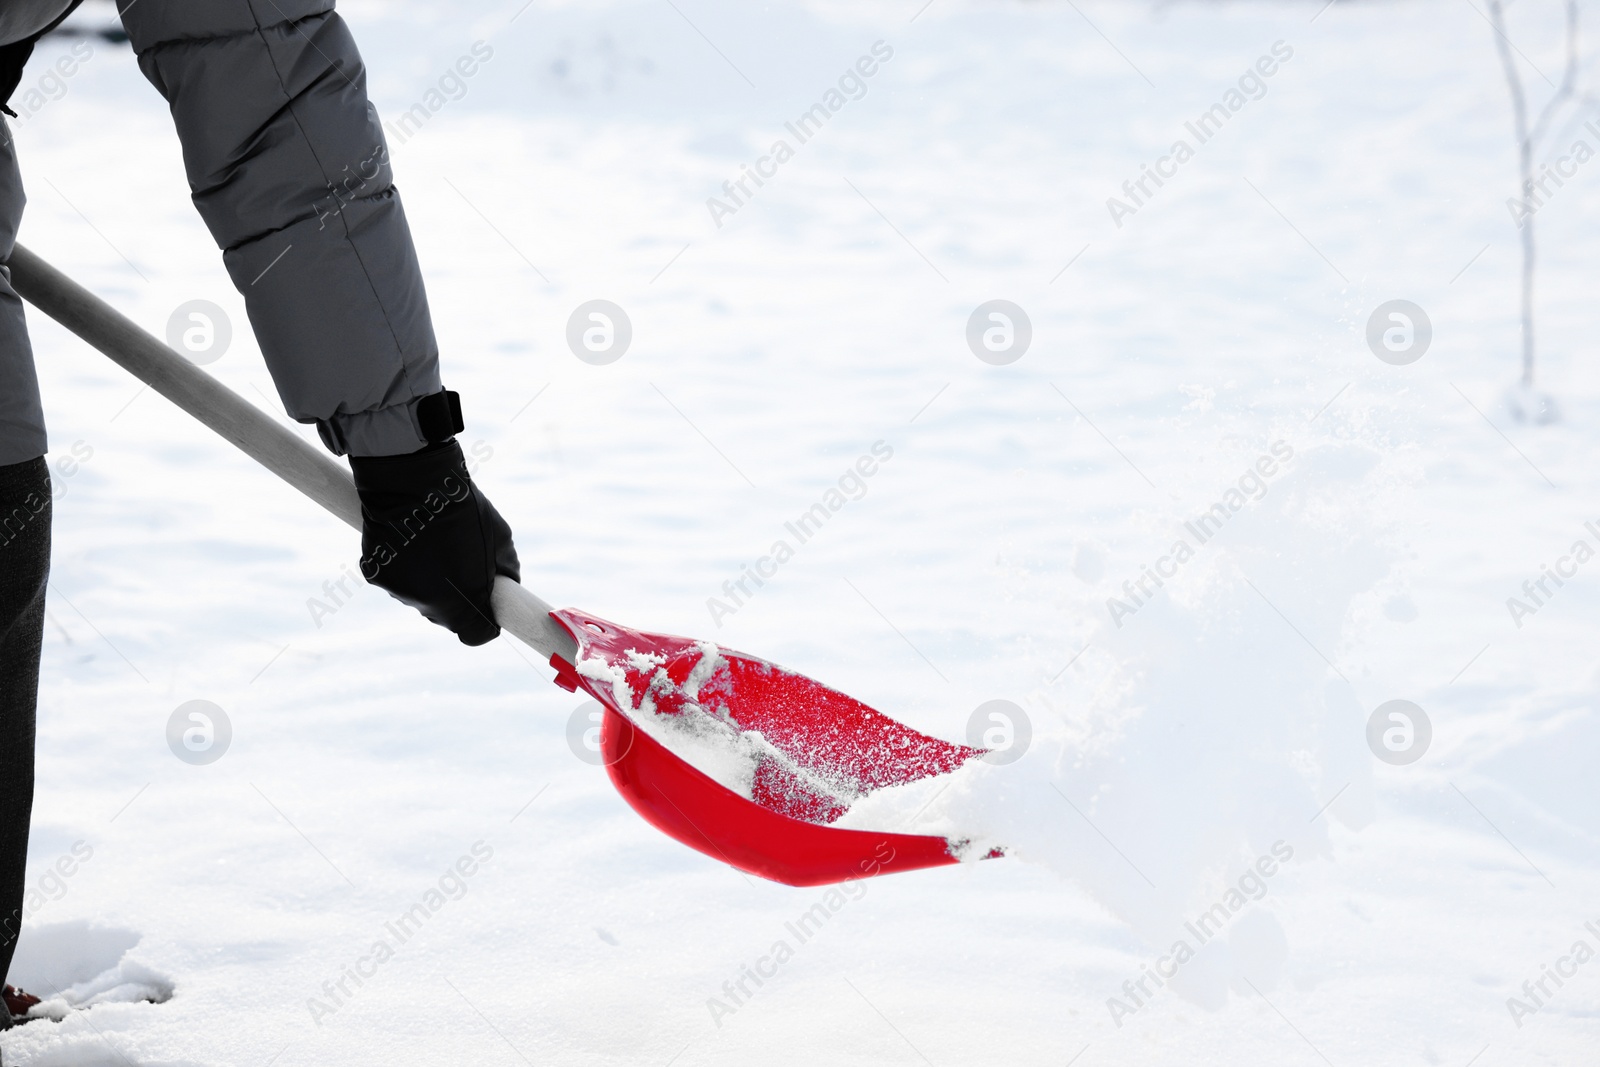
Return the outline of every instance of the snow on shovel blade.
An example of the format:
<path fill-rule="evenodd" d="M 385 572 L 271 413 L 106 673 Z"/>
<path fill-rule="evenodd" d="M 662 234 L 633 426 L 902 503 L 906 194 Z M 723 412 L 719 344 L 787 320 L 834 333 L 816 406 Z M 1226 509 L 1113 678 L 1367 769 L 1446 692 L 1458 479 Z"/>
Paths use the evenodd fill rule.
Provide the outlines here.
<path fill-rule="evenodd" d="M 549 659 L 569 692 L 581 686 L 606 706 L 601 745 L 613 782 L 631 806 L 669 836 L 741 870 L 792 885 L 816 885 L 955 862 L 968 843 L 931 836 L 861 831 L 830 826 L 855 801 L 876 789 L 949 773 L 984 750 L 944 743 L 911 730 L 839 692 L 753 657 L 701 642 L 633 631 L 574 610 L 558 611 L 515 581 L 500 575 L 491 598 L 497 623 Z M 362 510 L 349 472 L 20 244 L 7 263 L 16 292 L 359 532 Z"/>
<path fill-rule="evenodd" d="M 965 843 L 935 836 L 864 831 L 830 826 L 855 801 L 876 789 L 949 773 L 986 751 L 930 738 L 833 689 L 768 662 L 709 642 L 636 631 L 571 608 L 551 612 L 577 642 L 576 663 L 552 655 L 558 683 L 571 690 L 581 687 L 604 706 L 600 748 L 613 784 L 630 805 L 655 827 L 684 844 L 743 871 L 793 886 L 809 886 L 954 863 Z"/>

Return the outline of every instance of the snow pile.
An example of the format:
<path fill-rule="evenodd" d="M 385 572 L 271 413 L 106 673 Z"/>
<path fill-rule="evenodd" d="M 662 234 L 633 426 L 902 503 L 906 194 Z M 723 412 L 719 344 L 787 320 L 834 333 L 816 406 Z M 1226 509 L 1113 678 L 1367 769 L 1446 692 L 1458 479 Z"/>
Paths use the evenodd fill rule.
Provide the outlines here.
<path fill-rule="evenodd" d="M 1127 594 L 1110 572 L 1094 583 L 1093 607 L 1108 604 L 1069 700 L 1041 692 L 1034 703 L 1051 717 L 1034 723 L 1032 748 L 1015 764 L 970 763 L 954 774 L 879 791 L 855 804 L 839 826 L 938 834 L 968 842 L 962 856 L 974 860 L 995 847 L 1071 877 L 1152 946 L 1164 949 L 1185 937 L 1184 925 L 1276 851 L 1300 865 L 1330 854 L 1327 817 L 1358 828 L 1372 818 L 1370 755 L 1362 746 L 1364 712 L 1337 664 L 1363 604 L 1389 572 L 1391 548 L 1382 515 L 1396 485 L 1377 451 L 1361 443 L 1308 448 L 1204 543 L 1188 534 L 1182 507 L 1151 519 L 1150 529 L 1174 531 L 1155 545 L 1189 540 L 1194 552 L 1177 576 L 1144 597 L 1136 615 L 1118 620 Z M 1178 974 L 1173 987 L 1196 1002 L 1216 1008 L 1240 975 L 1223 952 L 1212 950 Z M 1268 960 L 1257 973 L 1280 969 L 1287 941 L 1272 914 L 1261 911 L 1233 929 L 1235 936 L 1280 949 L 1238 950 Z M 1335 793 L 1341 797 L 1324 818 L 1311 819 Z"/>
<path fill-rule="evenodd" d="M 30 1009 L 29 1018 L 61 1021 L 77 1010 L 115 1003 L 163 1003 L 173 996 L 173 981 L 130 955 L 141 939 L 134 931 L 82 920 L 34 926 L 20 943 L 9 974 L 9 982 L 41 998 L 41 1002 Z"/>

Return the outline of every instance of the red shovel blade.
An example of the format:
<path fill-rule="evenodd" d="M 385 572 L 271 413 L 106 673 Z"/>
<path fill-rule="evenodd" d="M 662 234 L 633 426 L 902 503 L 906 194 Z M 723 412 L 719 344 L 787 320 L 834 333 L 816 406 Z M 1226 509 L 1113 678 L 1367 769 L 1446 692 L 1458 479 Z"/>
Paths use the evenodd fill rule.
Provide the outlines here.
<path fill-rule="evenodd" d="M 578 645 L 576 665 L 552 656 L 558 683 L 569 689 L 581 687 L 606 707 L 601 733 L 601 752 L 612 781 L 625 800 L 651 824 L 682 843 L 746 872 L 794 886 L 818 885 L 957 862 L 962 843 L 935 836 L 864 831 L 830 826 L 855 801 L 876 789 L 949 773 L 985 751 L 928 737 L 835 690 L 763 660 L 710 643 L 633 630 L 570 608 L 550 613 L 571 632 Z M 690 763 L 715 768 L 720 781 Z"/>

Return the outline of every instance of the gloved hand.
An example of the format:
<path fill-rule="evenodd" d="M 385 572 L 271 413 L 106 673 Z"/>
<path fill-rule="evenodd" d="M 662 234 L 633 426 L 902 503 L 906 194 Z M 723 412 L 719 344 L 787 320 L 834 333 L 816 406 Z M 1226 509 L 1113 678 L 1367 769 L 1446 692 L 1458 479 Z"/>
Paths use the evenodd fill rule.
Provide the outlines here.
<path fill-rule="evenodd" d="M 464 645 L 477 646 L 492 640 L 501 632 L 494 620 L 489 596 L 497 573 L 520 581 L 520 569 L 509 526 L 472 482 L 459 444 L 454 439 L 402 456 L 350 458 L 363 518 L 361 571 L 366 580 L 420 611 L 426 618 L 455 632 Z"/>

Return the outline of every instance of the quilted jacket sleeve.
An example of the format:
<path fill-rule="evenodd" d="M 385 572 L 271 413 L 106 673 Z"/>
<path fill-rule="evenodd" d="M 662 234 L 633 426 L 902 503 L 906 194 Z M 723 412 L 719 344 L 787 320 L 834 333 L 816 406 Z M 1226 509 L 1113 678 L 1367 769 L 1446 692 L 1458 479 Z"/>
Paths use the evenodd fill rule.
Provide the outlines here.
<path fill-rule="evenodd" d="M 168 100 L 180 140 L 193 202 L 222 251 L 226 269 L 245 300 L 251 323 L 283 402 L 292 418 L 316 424 L 324 441 L 335 454 L 392 455 L 424 447 L 415 412 L 417 399 L 440 389 L 437 349 L 418 261 L 391 170 L 382 128 L 365 91 L 365 69 L 349 30 L 329 0 L 119 0 L 119 10 L 144 74 Z"/>

